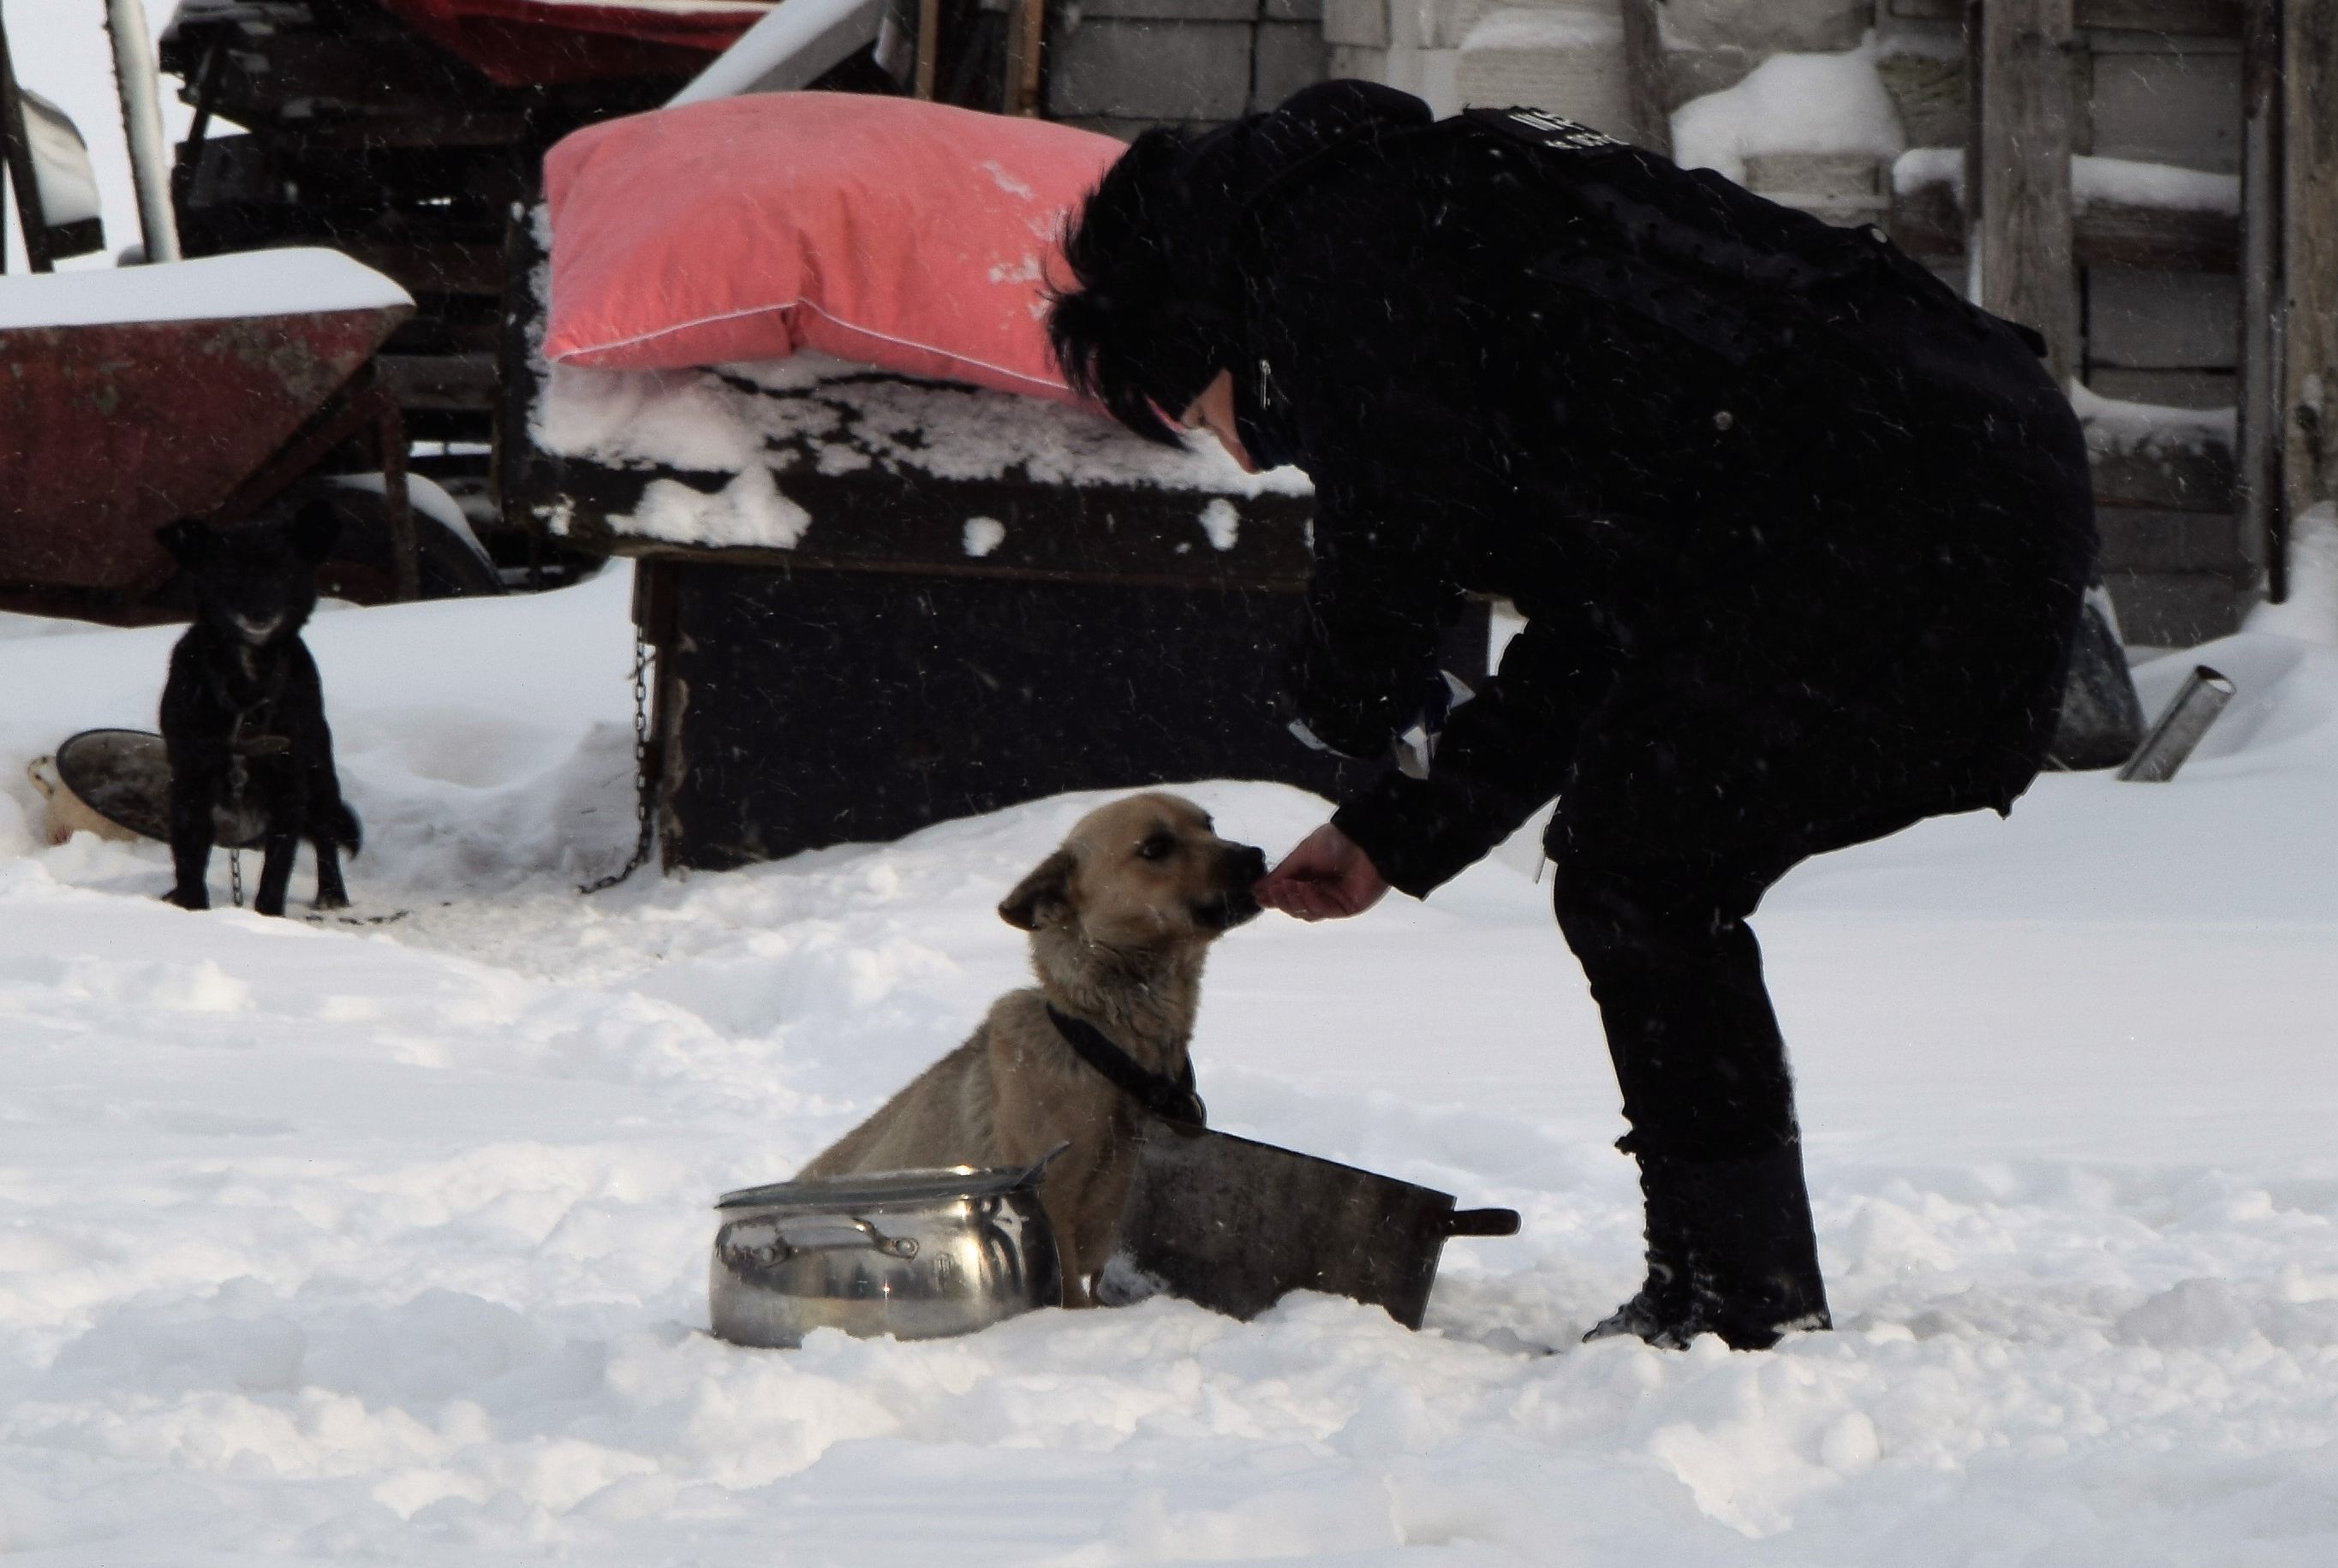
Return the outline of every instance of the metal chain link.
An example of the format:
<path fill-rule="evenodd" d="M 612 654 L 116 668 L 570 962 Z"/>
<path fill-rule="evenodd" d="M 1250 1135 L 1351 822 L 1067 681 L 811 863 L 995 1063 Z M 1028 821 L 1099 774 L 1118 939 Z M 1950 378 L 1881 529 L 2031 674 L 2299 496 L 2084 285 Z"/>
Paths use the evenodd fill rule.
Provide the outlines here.
<path fill-rule="evenodd" d="M 239 850 L 230 849 L 231 892 L 233 906 L 240 909 L 243 906 L 243 887 Z"/>
<path fill-rule="evenodd" d="M 651 776 L 649 732 L 649 676 L 652 656 L 645 637 L 637 626 L 633 672 L 634 705 L 634 757 L 636 781 L 637 840 L 632 856 L 619 871 L 577 889 L 583 895 L 592 895 L 622 883 L 649 860 L 654 839 L 653 807 L 654 782 Z"/>

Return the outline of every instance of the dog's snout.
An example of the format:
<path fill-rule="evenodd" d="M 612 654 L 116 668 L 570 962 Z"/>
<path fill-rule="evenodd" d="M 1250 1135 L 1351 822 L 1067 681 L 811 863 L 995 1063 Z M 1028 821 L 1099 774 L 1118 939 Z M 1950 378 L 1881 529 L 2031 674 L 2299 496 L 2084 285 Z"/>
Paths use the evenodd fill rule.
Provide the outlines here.
<path fill-rule="evenodd" d="M 1237 846 L 1228 853 L 1229 870 L 1245 886 L 1257 882 L 1267 874 L 1267 861 L 1262 849 L 1254 846 Z"/>

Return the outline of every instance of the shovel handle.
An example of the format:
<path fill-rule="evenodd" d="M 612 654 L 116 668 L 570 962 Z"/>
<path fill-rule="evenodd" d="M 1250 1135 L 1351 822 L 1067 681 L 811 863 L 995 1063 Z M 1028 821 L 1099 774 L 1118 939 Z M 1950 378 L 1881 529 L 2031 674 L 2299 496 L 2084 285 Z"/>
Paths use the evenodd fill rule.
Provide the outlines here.
<path fill-rule="evenodd" d="M 1518 1234 L 1522 1221 L 1518 1211 L 1502 1207 L 1455 1210 L 1446 1218 L 1445 1228 L 1448 1237 L 1505 1237 Z"/>

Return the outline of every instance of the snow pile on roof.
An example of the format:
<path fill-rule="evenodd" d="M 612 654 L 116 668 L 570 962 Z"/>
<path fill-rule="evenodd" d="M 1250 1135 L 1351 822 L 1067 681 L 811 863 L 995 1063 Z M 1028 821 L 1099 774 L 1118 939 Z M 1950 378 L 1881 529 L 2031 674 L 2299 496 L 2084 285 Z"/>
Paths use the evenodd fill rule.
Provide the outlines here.
<path fill-rule="evenodd" d="M 0 329 L 222 319 L 411 307 L 412 299 L 397 282 L 336 250 L 289 247 L 149 266 L 0 276 Z"/>
<path fill-rule="evenodd" d="M 1673 113 L 1672 127 L 1675 161 L 1684 168 L 1709 168 L 1734 181 L 1744 181 L 1747 158 L 1776 153 L 1863 153 L 1887 159 L 1898 156 L 1906 142 L 1898 117 L 1876 68 L 1876 46 L 1871 35 L 1853 49 L 1838 54 L 1771 55 L 1734 86 L 1689 101 Z"/>

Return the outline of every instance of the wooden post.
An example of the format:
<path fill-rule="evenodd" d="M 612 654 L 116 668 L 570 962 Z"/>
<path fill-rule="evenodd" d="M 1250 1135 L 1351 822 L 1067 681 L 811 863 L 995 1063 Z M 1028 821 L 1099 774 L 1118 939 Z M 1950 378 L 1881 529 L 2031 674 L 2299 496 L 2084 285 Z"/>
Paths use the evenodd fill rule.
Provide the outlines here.
<path fill-rule="evenodd" d="M 1669 159 L 1671 155 L 1669 71 L 1661 34 L 1658 0 L 1621 0 L 1624 52 L 1628 80 L 1627 86 L 1636 144 Z"/>
<path fill-rule="evenodd" d="M 1974 0 L 1968 11 L 1968 46 L 1971 65 L 1973 123 L 1966 159 L 1967 210 L 1977 220 L 1973 241 L 1975 298 L 1985 309 L 2039 331 L 2048 345 L 2048 364 L 2057 379 L 2067 383 L 2078 368 L 2079 330 L 2070 171 L 2073 139 L 2072 64 L 2077 47 L 2072 0 Z"/>
<path fill-rule="evenodd" d="M 2287 0 L 2283 25 L 2284 89 L 2284 280 L 2283 343 L 2284 406 L 2288 411 L 2284 466 L 2289 514 L 2294 517 L 2317 503 L 2338 499 L 2338 18 L 2328 0 Z"/>
<path fill-rule="evenodd" d="M 2241 551 L 2260 573 L 2267 599 L 2278 603 L 2287 597 L 2287 501 L 2283 476 L 2285 385 L 2282 373 L 2280 319 L 2283 309 L 2283 173 L 2282 0 L 2251 0 L 2245 24 L 2242 110 L 2239 361 L 2235 463 Z"/>
<path fill-rule="evenodd" d="M 51 271 L 54 266 L 47 220 L 31 152 L 22 101 L 19 96 L 5 31 L 5 18 L 0 18 L 0 152 L 5 155 L 0 172 L 14 188 L 29 270 L 38 274 Z M 0 272 L 5 270 L 5 226 L 0 224 Z"/>
<path fill-rule="evenodd" d="M 380 371 L 378 359 L 370 361 L 360 373 L 365 395 L 374 403 L 374 434 L 384 485 L 385 512 L 389 534 L 394 596 L 399 603 L 412 603 L 420 597 L 419 549 L 408 477 L 408 445 L 401 409 L 393 385 Z"/>
<path fill-rule="evenodd" d="M 913 92 L 916 98 L 929 101 L 935 96 L 937 74 L 940 0 L 918 0 Z"/>
<path fill-rule="evenodd" d="M 1039 113 L 1040 62 L 1046 0 L 1010 0 L 1007 22 L 1003 111 L 1009 114 L 1036 117 Z"/>

